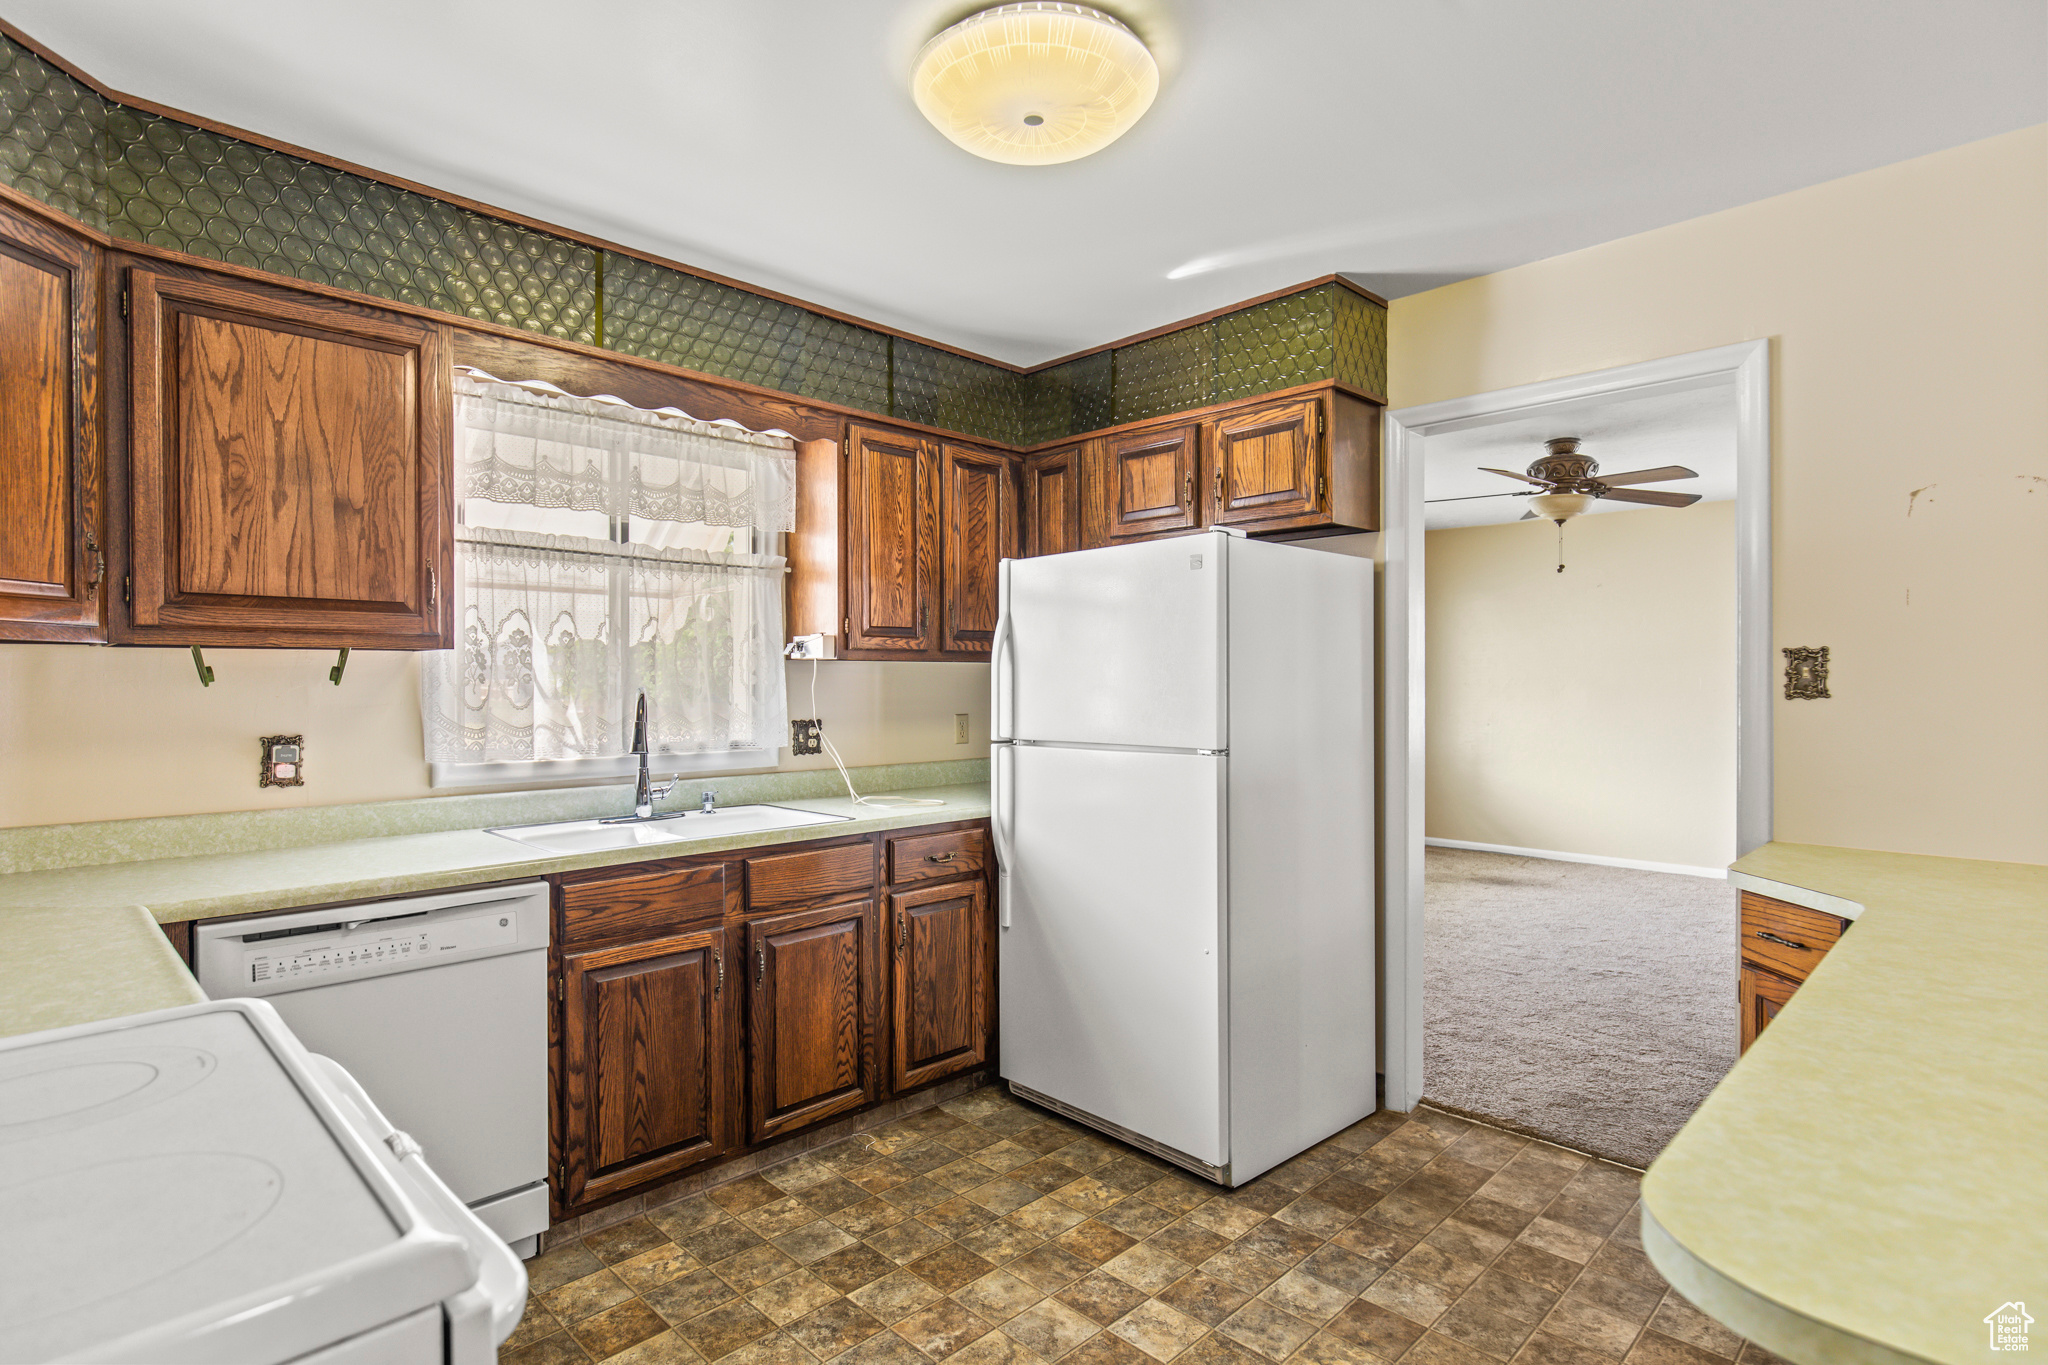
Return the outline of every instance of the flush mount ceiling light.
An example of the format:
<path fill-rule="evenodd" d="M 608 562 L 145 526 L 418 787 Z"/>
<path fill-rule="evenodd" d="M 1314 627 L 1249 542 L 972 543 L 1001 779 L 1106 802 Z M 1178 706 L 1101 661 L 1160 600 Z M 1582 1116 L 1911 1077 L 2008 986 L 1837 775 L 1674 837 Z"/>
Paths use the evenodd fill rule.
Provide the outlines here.
<path fill-rule="evenodd" d="M 922 114 L 951 141 L 977 156 L 1007 164 L 1040 165 L 1071 161 L 1098 151 L 1127 131 L 1150 106 L 1158 89 L 1158 67 L 1145 45 L 1125 24 L 1099 9 L 1053 0 L 1027 0 L 983 10 L 938 33 L 920 52 L 913 76 L 913 95 Z"/>

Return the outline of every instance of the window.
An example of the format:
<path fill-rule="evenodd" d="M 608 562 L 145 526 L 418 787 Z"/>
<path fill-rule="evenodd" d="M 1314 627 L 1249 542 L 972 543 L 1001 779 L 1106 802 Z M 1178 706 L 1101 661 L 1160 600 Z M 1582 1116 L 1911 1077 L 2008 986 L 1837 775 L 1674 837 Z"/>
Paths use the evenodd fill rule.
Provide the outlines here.
<path fill-rule="evenodd" d="M 782 661 L 784 560 L 773 552 L 794 523 L 794 445 L 789 437 L 694 420 L 674 409 L 650 412 L 612 399 L 577 398 L 543 383 L 508 384 L 471 370 L 456 377 L 457 649 L 427 655 L 422 682 L 423 723 L 435 786 L 626 774 L 634 701 L 645 690 L 654 763 L 663 771 L 703 772 L 773 766 L 787 724 Z"/>

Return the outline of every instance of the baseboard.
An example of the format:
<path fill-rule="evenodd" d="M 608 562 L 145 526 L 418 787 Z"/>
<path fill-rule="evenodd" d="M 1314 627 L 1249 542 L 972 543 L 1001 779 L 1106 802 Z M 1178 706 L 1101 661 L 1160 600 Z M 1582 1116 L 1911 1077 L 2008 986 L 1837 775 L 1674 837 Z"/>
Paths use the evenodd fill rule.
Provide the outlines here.
<path fill-rule="evenodd" d="M 1494 853 L 1542 859 L 1700 877 L 1726 881 L 1729 872 L 1723 867 L 1683 865 L 1632 859 L 1510 846 L 1461 840 L 1426 837 L 1424 842 L 1427 846 Z"/>

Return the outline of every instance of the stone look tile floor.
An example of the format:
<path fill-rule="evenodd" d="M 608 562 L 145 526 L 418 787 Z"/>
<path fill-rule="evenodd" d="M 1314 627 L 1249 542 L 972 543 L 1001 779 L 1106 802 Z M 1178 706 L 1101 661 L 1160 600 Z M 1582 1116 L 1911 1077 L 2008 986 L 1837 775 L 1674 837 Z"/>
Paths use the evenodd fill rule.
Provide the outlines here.
<path fill-rule="evenodd" d="M 1640 1250 L 1637 1173 L 1434 1111 L 1377 1114 L 1241 1188 L 1228 1192 L 990 1087 L 561 1246 L 528 1263 L 533 1291 L 524 1320 L 499 1356 L 504 1365 L 607 1361 L 620 1365 L 1168 1365 L 1375 1365 L 1396 1360 L 1424 1365 L 1710 1365 L 1777 1360 L 1698 1312 L 1667 1287 Z"/>

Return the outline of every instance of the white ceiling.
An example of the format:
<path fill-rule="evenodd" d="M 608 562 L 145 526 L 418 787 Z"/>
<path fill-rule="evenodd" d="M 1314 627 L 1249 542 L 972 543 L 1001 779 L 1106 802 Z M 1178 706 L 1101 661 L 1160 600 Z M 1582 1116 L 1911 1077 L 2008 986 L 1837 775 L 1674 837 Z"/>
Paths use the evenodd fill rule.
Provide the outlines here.
<path fill-rule="evenodd" d="M 925 124 L 907 93 L 907 72 L 923 38 L 976 5 L 955 0 L 350 0 L 9 0 L 8 20 L 114 88 L 1011 361 L 1029 364 L 1337 271 L 1391 297 L 1556 254 L 2048 119 L 2048 7 L 2034 0 L 1141 0 L 1116 5 L 1162 55 L 1163 92 L 1139 126 L 1102 154 L 1063 166 L 1012 167 L 975 160 Z"/>
<path fill-rule="evenodd" d="M 1736 494 L 1735 435 L 1735 393 L 1731 382 L 1645 394 L 1594 398 L 1553 405 L 1540 413 L 1428 437 L 1424 445 L 1425 527 L 1434 530 L 1517 521 L 1529 510 L 1524 497 L 1476 496 L 1541 490 L 1482 470 L 1483 466 L 1519 471 L 1547 453 L 1542 443 L 1552 437 L 1582 437 L 1581 452 L 1594 458 L 1601 470 L 1614 473 L 1679 464 L 1698 472 L 1699 478 L 1635 486 L 1648 490 L 1701 494 L 1703 502 L 1731 500 Z M 1587 516 L 1645 510 L 1641 504 L 1620 503 L 1596 500 Z"/>

